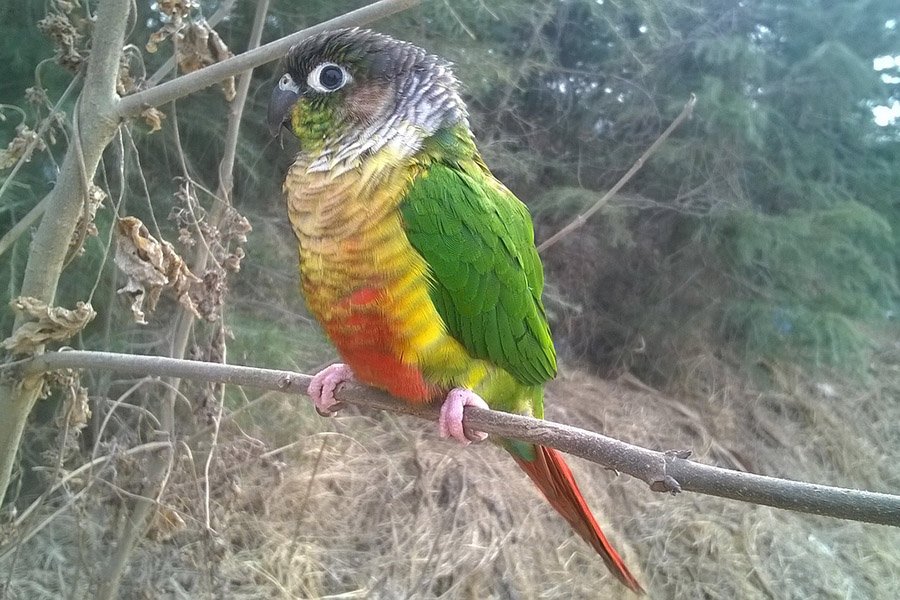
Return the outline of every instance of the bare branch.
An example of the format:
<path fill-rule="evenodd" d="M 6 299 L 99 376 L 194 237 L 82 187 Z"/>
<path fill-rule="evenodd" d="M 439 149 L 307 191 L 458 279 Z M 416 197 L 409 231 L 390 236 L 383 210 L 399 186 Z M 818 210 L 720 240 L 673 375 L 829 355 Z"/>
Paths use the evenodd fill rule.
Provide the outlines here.
<path fill-rule="evenodd" d="M 583 213 L 579 215 L 571 222 L 549 238 L 537 246 L 538 252 L 542 252 L 576 229 L 580 228 L 588 219 L 608 202 L 643 166 L 647 160 L 683 122 L 691 117 L 696 100 L 696 96 L 692 93 L 679 115 L 669 126 L 647 149 L 621 178 L 617 181 L 615 185 Z"/>
<path fill-rule="evenodd" d="M 643 480 L 655 491 L 690 491 L 801 512 L 900 527 L 900 496 L 834 487 L 769 477 L 711 466 L 685 460 L 680 452 L 657 452 L 574 427 L 518 415 L 467 407 L 464 412 L 466 425 L 476 430 L 556 448 Z M 62 368 L 85 368 L 128 372 L 249 386 L 294 394 L 305 394 L 311 377 L 293 372 L 156 357 L 97 352 L 66 351 L 47 354 L 2 366 L 0 370 L 14 370 L 22 377 Z M 372 388 L 348 383 L 337 394 L 341 401 L 359 406 L 387 410 L 433 420 L 437 418 L 437 405 L 410 405 Z"/>
<path fill-rule="evenodd" d="M 241 119 L 245 107 L 253 72 L 249 70 L 241 74 L 237 84 L 237 88 L 235 97 L 230 104 L 228 122 L 224 145 L 223 157 L 219 165 L 219 185 L 217 195 L 219 202 L 232 205 L 232 198 L 234 169 Z M 269 4 L 268 0 L 257 2 L 257 7 L 247 49 L 251 51 L 259 47 L 261 39 Z M 213 222 L 218 226 L 219 218 L 214 218 Z"/>
<path fill-rule="evenodd" d="M 241 121 L 253 74 L 251 70 L 243 73 L 238 80 L 236 93 L 230 108 L 223 155 L 219 165 L 219 180 L 216 204 L 210 219 L 219 228 L 226 207 L 232 204 L 234 166 Z M 204 493 L 205 525 L 207 530 L 211 530 L 210 491 L 210 469 L 218 444 L 219 431 L 225 404 L 223 387 L 221 389 L 217 413 L 213 418 L 214 428 L 204 467 L 204 479 L 203 483 Z M 269 7 L 269 0 L 258 0 L 253 24 L 247 50 L 252 50 L 259 47 Z M 208 252 L 203 252 L 200 261 L 204 263 L 209 256 Z M 222 351 L 221 361 L 226 363 L 226 354 Z"/>
<path fill-rule="evenodd" d="M 119 103 L 118 113 L 122 118 L 136 116 L 147 108 L 161 105 L 210 86 L 227 78 L 269 62 L 282 58 L 293 45 L 306 38 L 326 30 L 344 27 L 361 26 L 386 17 L 419 4 L 420 0 L 382 0 L 295 33 L 234 57 L 182 76 L 147 90 L 124 97 Z"/>
<path fill-rule="evenodd" d="M 82 75 L 80 71 L 72 80 L 51 110 L 47 117 L 43 120 L 38 129 L 37 134 L 29 144 L 16 164 L 0 186 L 0 198 L 2 198 L 7 189 L 13 182 L 20 168 L 25 164 L 25 160 L 44 137 L 54 122 L 55 118 L 61 114 L 61 108 L 81 81 Z M 4 254 L 17 240 L 25 232 L 36 222 L 43 213 L 51 196 L 46 196 L 22 218 L 6 233 L 0 239 L 0 255 Z"/>
<path fill-rule="evenodd" d="M 108 463 L 117 458 L 122 458 L 145 452 L 155 451 L 162 449 L 171 449 L 171 444 L 165 441 L 160 442 L 150 442 L 135 446 L 119 453 L 105 455 L 94 458 L 72 471 L 65 474 L 26 508 L 12 523 L 13 530 L 20 528 L 36 508 L 40 506 L 48 496 L 69 482 L 76 479 L 86 471 L 89 471 L 102 463 Z M 25 535 L 7 544 L 4 548 L 0 548 L 0 562 L 16 549 L 33 537 L 63 510 L 58 510 L 49 517 L 43 520 L 40 525 L 29 528 Z M 64 508 L 68 508 L 74 504 L 75 497 L 70 497 Z M 90 484 L 77 494 L 84 493 Z"/>

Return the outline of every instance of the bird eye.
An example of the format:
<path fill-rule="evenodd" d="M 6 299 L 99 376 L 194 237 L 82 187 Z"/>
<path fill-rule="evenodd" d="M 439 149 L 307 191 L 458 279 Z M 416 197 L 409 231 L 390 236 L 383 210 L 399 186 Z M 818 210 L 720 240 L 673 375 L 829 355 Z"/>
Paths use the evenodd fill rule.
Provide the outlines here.
<path fill-rule="evenodd" d="M 319 75 L 319 82 L 324 88 L 332 90 L 340 87 L 343 82 L 343 73 L 338 66 L 331 65 L 322 69 Z"/>
<path fill-rule="evenodd" d="M 343 68 L 333 63 L 323 63 L 315 68 L 309 75 L 307 82 L 311 88 L 323 93 L 333 92 L 344 86 L 350 79 L 349 73 Z"/>
<path fill-rule="evenodd" d="M 294 80 L 290 74 L 286 73 L 280 78 L 278 86 L 283 92 L 288 90 L 298 94 L 299 90 L 299 87 Z"/>

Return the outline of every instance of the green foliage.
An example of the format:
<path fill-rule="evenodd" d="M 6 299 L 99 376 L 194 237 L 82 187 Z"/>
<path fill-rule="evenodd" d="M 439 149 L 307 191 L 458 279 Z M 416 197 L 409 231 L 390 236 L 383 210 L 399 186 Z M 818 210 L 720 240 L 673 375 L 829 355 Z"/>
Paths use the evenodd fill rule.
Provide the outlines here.
<path fill-rule="evenodd" d="M 720 254 L 724 270 L 741 284 L 734 296 L 727 302 L 722 321 L 723 330 L 741 345 L 748 356 L 771 355 L 789 358 L 799 351 L 818 364 L 859 367 L 865 364 L 868 336 L 857 327 L 860 321 L 880 322 L 899 293 L 895 265 L 897 257 L 890 226 L 879 213 L 857 202 L 849 201 L 818 211 L 794 211 L 785 215 L 770 216 L 751 211 L 736 212 L 721 219 L 710 241 Z"/>

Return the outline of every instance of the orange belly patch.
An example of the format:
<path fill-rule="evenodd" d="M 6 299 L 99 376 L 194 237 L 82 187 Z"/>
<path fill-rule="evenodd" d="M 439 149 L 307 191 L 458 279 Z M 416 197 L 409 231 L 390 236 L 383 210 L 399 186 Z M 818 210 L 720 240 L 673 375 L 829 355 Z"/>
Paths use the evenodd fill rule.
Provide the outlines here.
<path fill-rule="evenodd" d="M 433 398 L 439 391 L 427 384 L 420 369 L 402 360 L 404 341 L 400 335 L 398 323 L 384 314 L 383 308 L 386 297 L 382 289 L 368 287 L 357 290 L 339 302 L 334 313 L 343 316 L 327 321 L 324 325 L 326 332 L 358 379 L 362 382 L 384 390 L 397 397 L 414 402 L 422 402 Z"/>

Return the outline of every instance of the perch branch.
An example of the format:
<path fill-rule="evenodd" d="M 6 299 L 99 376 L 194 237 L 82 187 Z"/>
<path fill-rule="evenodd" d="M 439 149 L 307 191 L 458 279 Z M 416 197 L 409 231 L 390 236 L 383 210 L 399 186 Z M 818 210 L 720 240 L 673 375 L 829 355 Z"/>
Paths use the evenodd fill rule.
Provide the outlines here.
<path fill-rule="evenodd" d="M 669 126 L 645 151 L 622 177 L 617 181 L 613 187 L 609 190 L 588 209 L 559 231 L 537 246 L 538 252 L 542 252 L 576 229 L 580 228 L 589 218 L 607 203 L 643 166 L 647 160 L 668 138 L 683 122 L 691 117 L 696 100 L 696 96 L 692 93 L 679 115 Z"/>
<path fill-rule="evenodd" d="M 118 113 L 121 118 L 137 116 L 146 108 L 158 106 L 203 89 L 227 78 L 283 57 L 291 47 L 300 41 L 315 34 L 331 29 L 364 25 L 417 5 L 421 0 L 381 0 L 371 4 L 324 22 L 318 24 L 236 56 L 161 84 L 149 89 L 121 98 L 118 107 Z"/>
<path fill-rule="evenodd" d="M 671 492 L 690 491 L 801 512 L 900 527 L 900 496 L 800 482 L 735 471 L 689 461 L 676 452 L 663 453 L 647 449 L 575 427 L 513 414 L 469 407 L 465 409 L 465 425 L 476 430 L 552 447 L 633 476 L 648 483 L 653 490 Z M 63 368 L 82 368 L 132 372 L 255 387 L 293 394 L 304 394 L 311 377 L 295 372 L 182 360 L 160 357 L 84 351 L 66 351 L 46 354 L 0 367 L 0 371 L 14 371 L 18 378 Z M 337 393 L 340 400 L 354 405 L 391 411 L 433 420 L 437 419 L 437 407 L 433 405 L 410 405 L 376 390 L 356 384 L 347 384 Z"/>

